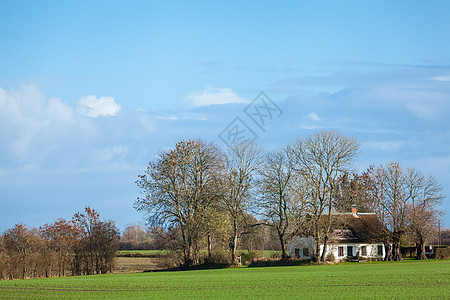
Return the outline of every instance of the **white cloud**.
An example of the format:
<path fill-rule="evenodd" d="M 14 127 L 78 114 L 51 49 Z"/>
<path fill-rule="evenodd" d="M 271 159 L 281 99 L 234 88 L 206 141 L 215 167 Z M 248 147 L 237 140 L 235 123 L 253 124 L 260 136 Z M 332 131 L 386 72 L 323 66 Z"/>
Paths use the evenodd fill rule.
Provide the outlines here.
<path fill-rule="evenodd" d="M 320 121 L 321 119 L 317 113 L 313 112 L 312 112 L 308 114 L 307 117 L 312 120 L 315 121 Z"/>
<path fill-rule="evenodd" d="M 14 156 L 22 158 L 29 152 L 30 148 L 42 143 L 48 143 L 53 140 L 64 134 L 65 129 L 72 125 L 73 110 L 71 106 L 63 102 L 57 98 L 47 98 L 35 85 L 27 85 L 17 89 L 6 91 L 0 88 L 0 143 L 5 151 Z M 34 153 L 37 157 L 45 155 L 45 151 L 38 151 Z M 0 147 L 1 153 L 2 147 Z"/>
<path fill-rule="evenodd" d="M 435 76 L 437 77 L 432 77 L 431 79 L 439 81 L 446 81 L 446 82 L 450 81 L 450 76 Z"/>
<path fill-rule="evenodd" d="M 413 102 L 406 105 L 407 109 L 413 113 L 416 116 L 424 119 L 433 120 L 437 113 L 438 113 L 437 108 L 429 103 L 421 102 Z"/>
<path fill-rule="evenodd" d="M 104 164 L 116 163 L 116 157 L 123 157 L 128 150 L 127 146 L 114 146 L 118 145 L 125 145 L 129 142 L 127 132 L 132 130 L 119 132 L 115 129 L 125 126 L 135 128 L 140 126 L 135 117 L 116 119 L 114 123 L 106 123 L 97 118 L 85 118 L 75 112 L 75 109 L 87 116 L 115 115 L 120 108 L 112 98 L 97 98 L 92 96 L 81 99 L 76 107 L 56 98 L 50 98 L 45 95 L 34 85 L 24 85 L 17 89 L 4 90 L 0 87 L 0 165 L 4 168 L 16 168 L 53 169 L 67 169 L 83 168 L 92 161 Z M 94 152 L 93 157 L 91 148 L 103 150 Z"/>
<path fill-rule="evenodd" d="M 178 111 L 179 112 L 175 112 L 175 114 L 162 114 L 157 116 L 156 118 L 160 120 L 173 121 L 188 120 L 192 120 L 203 121 L 208 119 L 206 114 L 202 114 L 194 113 Z"/>
<path fill-rule="evenodd" d="M 112 146 L 99 149 L 93 151 L 91 155 L 91 159 L 92 159 L 94 163 L 99 164 L 104 163 L 110 161 L 119 156 L 122 156 L 127 154 L 129 150 L 128 146 L 124 146 L 120 145 L 122 146 Z"/>
<path fill-rule="evenodd" d="M 320 126 L 301 125 L 297 128 L 301 129 L 310 130 L 320 130 L 324 128 Z"/>
<path fill-rule="evenodd" d="M 97 98 L 97 97 L 93 95 L 89 95 L 89 96 L 79 99 L 77 103 L 78 109 L 77 109 L 79 113 L 85 116 L 93 117 L 104 116 L 113 116 L 117 115 L 121 108 L 117 103 L 116 105 L 114 98 L 110 97 L 101 97 Z"/>
<path fill-rule="evenodd" d="M 153 117 L 149 114 L 148 114 L 143 113 L 138 116 L 138 118 L 140 126 L 144 131 L 144 132 L 148 134 L 153 133 L 156 127 L 156 123 Z"/>
<path fill-rule="evenodd" d="M 195 91 L 185 97 L 185 101 L 197 107 L 204 106 L 225 104 L 232 103 L 247 103 L 248 101 L 240 97 L 229 88 L 224 88 L 216 90 L 211 88 L 209 88 L 202 91 Z"/>
<path fill-rule="evenodd" d="M 163 116 L 158 116 L 157 118 L 161 120 L 165 120 L 174 121 L 181 119 L 180 118 L 174 115 L 165 115 Z"/>
<path fill-rule="evenodd" d="M 372 141 L 368 142 L 362 143 L 368 147 L 378 150 L 385 151 L 398 151 L 402 148 L 409 144 L 405 141 Z"/>

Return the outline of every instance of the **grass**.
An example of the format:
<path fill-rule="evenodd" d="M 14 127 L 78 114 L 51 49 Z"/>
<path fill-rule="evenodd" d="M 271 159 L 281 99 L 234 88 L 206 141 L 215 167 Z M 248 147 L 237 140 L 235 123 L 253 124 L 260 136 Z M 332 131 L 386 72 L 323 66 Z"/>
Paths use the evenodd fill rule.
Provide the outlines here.
<path fill-rule="evenodd" d="M 0 298 L 10 299 L 15 298 L 75 298 L 79 299 L 96 298 L 169 298 L 173 299 L 210 298 L 329 298 L 348 298 L 408 299 L 437 298 L 448 299 L 450 292 L 450 261 L 437 261 L 432 260 L 423 262 L 385 262 L 363 263 L 345 263 L 333 265 L 318 265 L 258 268 L 235 268 L 212 270 L 98 275 L 74 277 L 4 281 L 0 282 Z"/>

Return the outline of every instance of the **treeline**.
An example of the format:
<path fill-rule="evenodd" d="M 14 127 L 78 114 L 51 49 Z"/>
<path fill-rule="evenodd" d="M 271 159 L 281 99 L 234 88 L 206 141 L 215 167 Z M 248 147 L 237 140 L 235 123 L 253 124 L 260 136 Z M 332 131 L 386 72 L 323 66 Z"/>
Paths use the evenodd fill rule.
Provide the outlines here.
<path fill-rule="evenodd" d="M 119 236 L 119 232 L 113 221 L 101 221 L 99 213 L 87 206 L 84 211 L 76 213 L 70 221 L 61 218 L 53 223 L 44 225 L 39 228 L 29 228 L 22 224 L 18 224 L 4 232 L 0 237 L 0 279 L 20 279 L 38 277 L 51 277 L 56 276 L 98 274 L 112 272 Z"/>
<path fill-rule="evenodd" d="M 143 224 L 137 223 L 128 225 L 123 232 L 119 242 L 119 250 L 166 250 L 170 249 L 170 232 L 164 228 L 158 227 L 150 228 Z M 276 232 L 272 227 L 262 226 L 249 226 L 240 236 L 238 246 L 237 248 L 241 250 L 247 250 L 248 252 L 256 250 L 270 250 L 281 251 Z M 227 248 L 227 232 L 223 232 L 222 248 Z M 217 250 L 218 241 L 216 239 L 214 242 Z M 251 224 L 257 223 L 257 219 L 253 219 Z"/>
<path fill-rule="evenodd" d="M 401 260 L 400 243 L 407 238 L 417 245 L 417 259 L 425 259 L 425 244 L 435 236 L 442 188 L 432 176 L 426 176 L 414 168 L 405 168 L 396 162 L 371 167 L 362 173 L 354 173 L 354 163 L 359 151 L 359 144 L 356 139 L 333 131 L 321 131 L 306 137 L 298 137 L 295 142 L 282 146 L 276 150 L 265 152 L 255 144 L 239 141 L 224 150 L 214 144 L 199 140 L 184 140 L 177 143 L 174 148 L 162 150 L 156 158 L 150 162 L 144 174 L 139 176 L 136 183 L 142 189 L 142 196 L 135 201 L 135 208 L 145 214 L 151 226 L 163 228 L 165 247 L 174 251 L 180 259 L 180 264 L 188 267 L 211 262 L 215 252 L 227 251 L 231 263 L 237 262 L 236 249 L 255 232 L 268 227 L 275 236 L 284 259 L 288 259 L 287 244 L 294 235 L 313 236 L 317 247 L 313 255 L 315 260 L 325 260 L 327 250 L 320 252 L 319 244 L 327 244 L 336 225 L 336 212 L 349 212 L 352 205 L 357 205 L 359 211 L 373 212 L 377 214 L 385 229 L 383 233 L 388 260 Z"/>

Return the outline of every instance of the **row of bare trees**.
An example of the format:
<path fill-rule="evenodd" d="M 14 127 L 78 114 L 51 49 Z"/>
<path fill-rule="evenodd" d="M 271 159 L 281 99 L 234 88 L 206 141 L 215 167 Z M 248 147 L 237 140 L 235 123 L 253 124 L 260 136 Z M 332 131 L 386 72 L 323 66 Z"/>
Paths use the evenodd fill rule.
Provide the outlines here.
<path fill-rule="evenodd" d="M 392 242 L 392 260 L 401 260 L 400 245 L 402 237 L 406 235 L 413 239 L 416 246 L 416 255 L 418 259 L 426 259 L 425 252 L 425 248 L 426 242 L 430 242 L 430 238 L 436 235 L 437 223 L 440 213 L 438 209 L 441 200 L 443 199 L 442 188 L 433 176 L 425 176 L 419 171 L 413 168 L 403 168 L 399 163 L 393 162 L 370 170 L 373 174 L 374 196 L 375 200 L 373 209 L 378 215 L 380 219 L 387 229 L 386 233 L 387 241 Z"/>
<path fill-rule="evenodd" d="M 49 277 L 56 276 L 98 274 L 112 271 L 117 243 L 119 237 L 117 228 L 112 221 L 102 221 L 96 211 L 87 206 L 84 211 L 76 213 L 70 222 L 61 218 L 53 223 L 42 226 L 38 229 L 34 228 L 29 228 L 22 224 L 18 224 L 11 228 L 6 230 L 0 238 L 0 279 L 20 279 L 36 277 Z"/>
<path fill-rule="evenodd" d="M 424 259 L 424 245 L 431 237 L 438 215 L 438 204 L 443 197 L 441 187 L 432 176 L 426 177 L 414 169 L 403 169 L 397 162 L 370 168 L 361 174 L 354 173 L 354 163 L 359 151 L 359 144 L 355 139 L 333 131 L 322 131 L 303 138 L 299 137 L 295 142 L 266 153 L 253 143 L 237 143 L 223 151 L 214 144 L 198 140 L 185 140 L 177 143 L 174 148 L 162 151 L 149 165 L 144 174 L 139 176 L 137 184 L 142 190 L 142 196 L 135 201 L 135 208 L 145 213 L 151 226 L 160 226 L 169 230 L 172 249 L 181 252 L 184 266 L 201 264 L 200 250 L 206 250 L 210 258 L 212 250 L 227 248 L 234 263 L 239 240 L 259 226 L 269 227 L 277 234 L 283 260 L 289 256 L 286 250 L 290 238 L 295 235 L 311 236 L 315 239 L 317 248 L 314 254 L 316 260 L 324 260 L 327 253 L 319 251 L 319 245 L 328 243 L 333 230 L 335 212 L 348 212 L 351 205 L 357 204 L 360 209 L 377 213 L 385 228 L 385 243 L 390 250 L 388 259 L 401 260 L 399 249 L 401 238 L 407 235 L 414 238 L 418 251 L 418 258 Z"/>

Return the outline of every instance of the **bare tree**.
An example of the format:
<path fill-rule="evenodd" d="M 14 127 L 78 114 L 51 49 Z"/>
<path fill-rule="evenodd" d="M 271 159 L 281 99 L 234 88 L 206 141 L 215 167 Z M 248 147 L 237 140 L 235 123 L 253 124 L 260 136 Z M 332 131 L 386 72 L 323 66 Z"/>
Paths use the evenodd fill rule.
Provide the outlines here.
<path fill-rule="evenodd" d="M 221 168 L 220 155 L 218 148 L 212 143 L 208 144 L 200 140 L 191 140 L 178 142 L 174 148 L 161 152 L 154 162 L 150 162 L 144 175 L 140 175 L 137 184 L 143 191 L 143 197 L 139 197 L 135 203 L 136 209 L 147 213 L 151 226 L 178 227 L 181 235 L 180 241 L 184 259 L 184 264 L 187 266 L 199 263 L 200 241 L 205 231 L 206 224 L 205 219 L 206 211 L 219 199 L 220 191 Z"/>
<path fill-rule="evenodd" d="M 30 273 L 31 266 L 30 259 L 32 253 L 34 249 L 35 244 L 33 242 L 33 231 L 29 229 L 23 224 L 16 224 L 14 228 L 8 229 L 4 232 L 3 237 L 3 241 L 6 252 L 9 257 L 9 272 L 8 270 L 9 279 L 19 278 L 23 279 L 27 277 Z"/>
<path fill-rule="evenodd" d="M 51 224 L 46 224 L 38 229 L 33 228 L 29 229 L 24 224 L 18 224 L 14 227 L 6 230 L 0 238 L 0 278 L 9 279 L 60 276 L 66 276 L 66 268 L 72 268 L 72 275 L 112 272 L 118 237 L 118 230 L 112 221 L 105 222 L 98 220 L 98 213 L 94 210 L 87 207 L 84 212 L 77 213 L 71 223 L 61 218 Z"/>
<path fill-rule="evenodd" d="M 254 184 L 253 175 L 259 166 L 261 159 L 260 152 L 260 148 L 256 145 L 252 143 L 234 143 L 228 150 L 224 162 L 225 175 L 222 181 L 223 196 L 222 201 L 222 206 L 228 213 L 231 219 L 232 227 L 232 233 L 229 244 L 233 263 L 236 258 L 236 250 L 238 243 L 240 224 L 244 212 L 248 209 L 249 201 L 251 197 L 251 190 Z"/>
<path fill-rule="evenodd" d="M 78 212 L 74 215 L 72 220 L 79 232 L 77 243 L 74 248 L 74 252 L 72 272 L 75 275 L 101 273 L 111 272 L 114 264 L 114 260 L 115 252 L 118 248 L 119 232 L 113 221 L 101 221 L 99 213 L 96 210 L 89 207 L 85 207 L 84 211 Z"/>
<path fill-rule="evenodd" d="M 94 237 L 94 250 L 96 253 L 95 257 L 96 259 L 95 266 L 95 270 L 97 274 L 110 272 L 111 273 L 113 269 L 115 261 L 115 255 L 118 248 L 119 235 L 119 231 L 115 224 L 115 222 L 111 220 L 106 221 L 101 221 L 96 224 L 93 235 Z"/>
<path fill-rule="evenodd" d="M 57 273 L 58 276 L 66 276 L 66 270 L 70 268 L 73 255 L 74 248 L 78 238 L 79 232 L 75 227 L 74 223 L 61 218 L 51 224 L 46 224 L 40 228 L 41 235 L 50 242 L 50 246 L 52 250 L 56 253 L 57 267 L 58 270 Z"/>
<path fill-rule="evenodd" d="M 400 251 L 400 243 L 402 235 L 408 230 L 410 220 L 409 216 L 411 212 L 408 203 L 409 198 L 406 186 L 406 180 L 407 178 L 401 166 L 398 162 L 392 162 L 385 165 L 381 165 L 376 168 L 374 174 L 377 183 L 381 192 L 376 209 L 379 218 L 388 230 L 386 234 L 390 235 L 388 239 L 386 260 L 393 260 L 397 261 L 402 259 Z M 392 250 L 390 247 L 390 243 L 392 243 Z"/>
<path fill-rule="evenodd" d="M 421 260 L 426 259 L 425 250 L 425 243 L 431 239 L 433 234 L 436 230 L 439 213 L 437 208 L 440 203 L 440 200 L 444 198 L 442 194 L 442 187 L 433 176 L 426 177 L 421 173 L 413 168 L 407 169 L 406 178 L 406 190 L 409 201 L 410 209 L 410 226 L 409 231 L 412 235 L 416 244 L 416 259 Z"/>
<path fill-rule="evenodd" d="M 412 168 L 404 170 L 400 163 L 396 162 L 392 162 L 385 165 L 381 165 L 376 168 L 373 173 L 373 177 L 376 183 L 376 190 L 379 191 L 375 207 L 378 216 L 388 230 L 386 232 L 386 245 L 387 251 L 386 260 L 402 260 L 400 249 L 400 244 L 402 236 L 406 234 L 411 234 L 416 244 L 416 259 L 425 259 L 425 242 L 430 239 L 432 234 L 435 229 L 438 218 L 439 212 L 437 208 L 441 200 L 444 196 L 441 194 L 442 188 L 432 176 L 426 177 L 420 172 Z M 392 250 L 390 245 L 392 242 Z"/>
<path fill-rule="evenodd" d="M 294 145 L 292 149 L 297 161 L 297 169 L 302 175 L 307 187 L 309 218 L 312 233 L 316 243 L 315 259 L 319 260 L 320 244 L 322 241 L 324 246 L 320 259 L 325 261 L 328 238 L 332 227 L 332 215 L 334 194 L 336 189 L 337 179 L 340 175 L 350 172 L 355 159 L 359 150 L 359 144 L 354 138 L 345 136 L 335 131 L 321 131 L 303 139 L 299 137 Z"/>
<path fill-rule="evenodd" d="M 147 228 L 143 222 L 138 222 L 134 224 L 129 224 L 125 229 L 121 236 L 119 246 L 120 250 L 147 250 L 155 248 L 152 238 L 151 238 L 149 229 Z"/>
<path fill-rule="evenodd" d="M 121 241 L 125 241 L 130 242 L 137 244 L 151 241 L 150 234 L 144 227 L 144 226 L 138 223 L 134 224 L 132 224 L 128 225 L 122 234 L 121 239 Z"/>
<path fill-rule="evenodd" d="M 259 172 L 260 178 L 258 186 L 259 196 L 257 205 L 259 211 L 267 221 L 262 224 L 273 227 L 276 230 L 280 243 L 282 254 L 282 260 L 288 259 L 288 255 L 286 249 L 287 239 L 294 229 L 296 216 L 300 214 L 304 206 L 302 194 L 302 189 L 298 189 L 300 177 L 294 168 L 295 163 L 292 153 L 286 146 L 283 150 L 268 153 L 265 157 L 264 163 Z"/>
<path fill-rule="evenodd" d="M 6 255 L 6 251 L 4 243 L 4 240 L 2 235 L 0 235 L 0 280 L 9 278 L 8 277 L 9 261 L 9 260 L 7 256 Z"/>
<path fill-rule="evenodd" d="M 86 274 L 93 274 L 95 269 L 96 256 L 97 254 L 94 243 L 95 243 L 94 231 L 95 231 L 97 225 L 100 220 L 99 214 L 96 210 L 89 207 L 85 207 L 84 211 L 78 212 L 73 215 L 72 221 L 78 228 L 81 233 L 79 237 L 79 242 L 76 249 L 75 257 L 76 265 L 81 267 L 77 270 L 76 274 L 79 275 L 83 273 Z"/>

